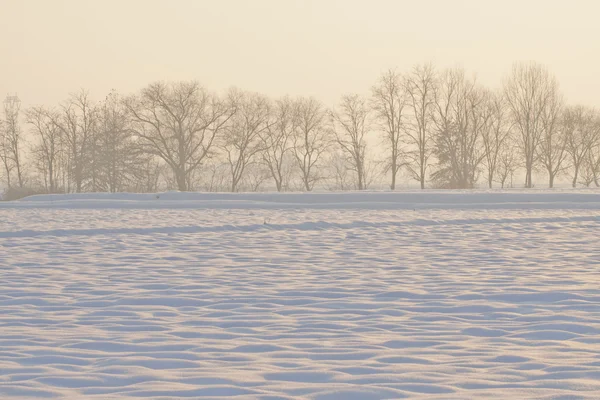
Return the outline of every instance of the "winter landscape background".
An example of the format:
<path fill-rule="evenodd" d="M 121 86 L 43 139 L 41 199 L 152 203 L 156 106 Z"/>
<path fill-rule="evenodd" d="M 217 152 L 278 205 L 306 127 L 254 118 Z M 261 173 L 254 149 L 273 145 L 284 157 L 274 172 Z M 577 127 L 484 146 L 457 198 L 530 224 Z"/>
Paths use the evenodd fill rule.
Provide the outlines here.
<path fill-rule="evenodd" d="M 600 217 L 599 2 L 595 0 L 427 0 L 0 0 L 0 377 L 0 399 L 232 398 L 249 400 L 498 399 L 585 400 L 600 398 L 600 293 L 598 273 Z"/>

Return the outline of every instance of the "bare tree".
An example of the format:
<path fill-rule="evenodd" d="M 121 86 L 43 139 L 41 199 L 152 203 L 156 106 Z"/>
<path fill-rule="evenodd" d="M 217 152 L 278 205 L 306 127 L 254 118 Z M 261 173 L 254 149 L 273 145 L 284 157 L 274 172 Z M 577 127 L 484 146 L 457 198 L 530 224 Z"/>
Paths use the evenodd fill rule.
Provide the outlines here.
<path fill-rule="evenodd" d="M 271 115 L 271 121 L 267 124 L 267 128 L 260 134 L 263 150 L 261 153 L 263 162 L 267 167 L 276 185 L 277 191 L 281 192 L 288 183 L 290 174 L 289 161 L 288 155 L 291 155 L 292 145 L 292 141 L 296 128 L 296 105 L 290 98 L 286 97 L 275 101 Z"/>
<path fill-rule="evenodd" d="M 505 188 L 508 178 L 510 178 L 512 188 L 512 179 L 519 166 L 517 160 L 517 152 L 513 145 L 507 141 L 508 142 L 504 142 L 498 154 L 497 165 L 497 171 L 496 175 L 497 182 L 501 184 L 501 188 Z"/>
<path fill-rule="evenodd" d="M 600 125 L 598 122 L 598 113 L 592 108 L 581 106 L 572 106 L 565 109 L 562 122 L 565 136 L 566 148 L 573 174 L 572 179 L 572 186 L 576 187 L 582 165 L 589 160 L 593 150 L 600 142 Z"/>
<path fill-rule="evenodd" d="M 102 189 L 111 192 L 121 191 L 128 187 L 135 186 L 136 181 L 142 179 L 146 180 L 148 176 L 144 170 L 148 165 L 151 157 L 143 153 L 141 148 L 138 144 L 130 123 L 130 116 L 119 95 L 113 91 L 108 95 L 103 103 L 99 108 L 99 118 L 95 143 L 98 156 L 98 173 L 99 185 Z M 156 169 L 155 165 L 152 169 Z"/>
<path fill-rule="evenodd" d="M 256 192 L 262 190 L 263 186 L 272 176 L 267 166 L 262 163 L 256 162 L 251 164 L 247 167 L 243 178 L 240 186 L 244 186 L 243 187 L 245 191 Z"/>
<path fill-rule="evenodd" d="M 344 95 L 337 110 L 331 112 L 332 126 L 336 141 L 343 153 L 347 158 L 349 168 L 356 173 L 357 190 L 363 190 L 365 187 L 365 159 L 367 143 L 366 142 L 366 136 L 369 131 L 369 109 L 365 100 L 358 95 Z"/>
<path fill-rule="evenodd" d="M 596 187 L 600 187 L 600 137 L 589 153 L 586 163 L 587 168 L 592 176 L 592 180 L 596 186 Z M 600 132 L 600 116 L 596 120 L 596 124 L 599 126 L 598 129 Z"/>
<path fill-rule="evenodd" d="M 147 153 L 160 157 L 170 168 L 175 178 L 178 189 L 182 191 L 190 190 L 192 173 L 210 156 L 215 139 L 235 112 L 234 106 L 210 94 L 197 83 L 193 82 L 163 83 L 153 83 L 143 90 L 140 95 L 128 99 L 125 104 L 134 122 L 133 128 L 136 135 L 142 139 L 143 148 Z"/>
<path fill-rule="evenodd" d="M 236 192 L 241 181 L 248 166 L 256 161 L 255 156 L 263 150 L 263 143 L 260 138 L 267 130 L 271 123 L 270 116 L 271 108 L 268 99 L 261 95 L 233 90 L 230 95 L 236 105 L 236 112 L 231 119 L 225 128 L 223 141 L 220 146 L 225 154 L 230 168 L 231 178 L 230 191 Z"/>
<path fill-rule="evenodd" d="M 0 130 L 0 158 L 2 159 L 7 177 L 7 184 L 10 189 L 12 183 L 10 174 L 14 171 L 16 175 L 18 187 L 23 189 L 24 183 L 24 175 L 22 157 L 23 137 L 20 125 L 20 107 L 21 103 L 18 97 L 16 96 L 7 96 L 4 102 L 4 123 Z"/>
<path fill-rule="evenodd" d="M 467 79 L 463 69 L 452 69 L 444 72 L 441 77 L 436 95 L 436 110 L 434 117 L 436 129 L 434 137 L 434 152 L 438 161 L 438 168 L 431 176 L 437 187 L 450 188 L 473 188 L 476 182 L 480 165 L 485 156 L 485 152 L 481 143 L 482 133 L 487 126 L 490 116 L 487 112 L 486 94 L 484 90 L 476 84 L 475 80 Z"/>
<path fill-rule="evenodd" d="M 58 191 L 60 175 L 60 162 L 62 147 L 62 131 L 55 122 L 58 118 L 56 111 L 48 109 L 42 106 L 29 108 L 25 113 L 26 121 L 31 127 L 31 132 L 36 139 L 36 143 L 32 146 L 32 153 L 38 169 L 42 174 L 45 190 L 50 193 L 55 193 Z"/>
<path fill-rule="evenodd" d="M 483 113 L 485 115 L 484 119 L 486 122 L 482 130 L 482 142 L 484 154 L 483 164 L 484 164 L 486 171 L 488 187 L 492 188 L 495 176 L 498 166 L 500 153 L 507 140 L 511 140 L 510 136 L 512 127 L 508 118 L 508 110 L 503 96 L 499 93 L 491 92 L 487 91 Z"/>
<path fill-rule="evenodd" d="M 70 98 L 62 105 L 60 113 L 56 115 L 55 125 L 61 130 L 61 134 L 65 142 L 65 157 L 67 164 L 68 181 L 67 191 L 72 183 L 74 186 L 74 190 L 79 194 L 84 188 L 84 183 L 89 170 L 94 167 L 90 162 L 89 155 L 93 142 L 97 121 L 97 110 L 96 106 L 92 104 L 87 91 L 81 90 L 80 92 L 71 94 Z"/>
<path fill-rule="evenodd" d="M 549 188 L 553 188 L 555 179 L 565 168 L 565 161 L 567 157 L 566 146 L 566 137 L 565 130 L 561 123 L 562 99 L 561 95 L 553 95 L 548 98 L 547 104 L 541 116 L 542 133 L 537 151 L 537 156 L 540 162 L 547 172 L 549 181 Z"/>
<path fill-rule="evenodd" d="M 6 144 L 5 133 L 5 122 L 0 118 L 0 159 L 2 162 L 3 171 L 5 175 L 6 184 L 7 188 L 11 188 L 12 183 L 11 180 L 11 175 L 13 167 L 9 156 L 8 147 Z"/>
<path fill-rule="evenodd" d="M 320 164 L 324 155 L 327 151 L 330 145 L 330 140 L 329 129 L 326 125 L 327 113 L 321 103 L 312 98 L 300 98 L 296 104 L 296 121 L 295 123 L 296 131 L 292 139 L 293 144 L 292 151 L 300 172 L 300 176 L 304 190 L 311 191 L 316 183 L 324 177 L 319 172 Z"/>
<path fill-rule="evenodd" d="M 389 154 L 389 158 L 385 170 L 391 172 L 391 182 L 390 186 L 391 190 L 395 190 L 396 186 L 396 177 L 401 167 L 405 165 L 403 158 L 402 145 L 402 140 L 405 128 L 405 107 L 407 100 L 405 92 L 405 88 L 402 83 L 402 78 L 396 71 L 390 70 L 381 76 L 378 82 L 372 89 L 372 105 L 381 128 L 384 133 L 385 147 Z"/>
<path fill-rule="evenodd" d="M 406 153 L 408 170 L 415 180 L 420 182 L 421 189 L 425 189 L 426 176 L 428 165 L 432 150 L 430 144 L 432 140 L 433 120 L 433 115 L 435 107 L 436 75 L 432 64 L 418 65 L 405 77 L 404 86 L 408 100 L 408 105 L 411 116 L 407 123 L 406 136 L 408 148 Z"/>
<path fill-rule="evenodd" d="M 209 192 L 226 191 L 229 187 L 229 165 L 223 160 L 219 160 L 219 158 L 212 158 L 203 169 L 203 173 L 200 180 L 200 187 L 204 190 Z"/>
<path fill-rule="evenodd" d="M 348 160 L 345 154 L 342 153 L 341 150 L 337 150 L 329 155 L 327 162 L 328 176 L 328 190 L 349 190 L 355 187 L 350 176 L 350 169 L 348 165 Z"/>
<path fill-rule="evenodd" d="M 543 137 L 545 116 L 550 114 L 549 108 L 553 107 L 559 94 L 558 87 L 556 80 L 544 67 L 534 63 L 527 64 L 514 64 L 511 74 L 506 82 L 504 90 L 511 117 L 518 132 L 519 146 L 523 156 L 526 175 L 525 186 L 529 188 L 533 187 L 532 178 L 532 173 L 537 160 L 538 148 Z"/>
<path fill-rule="evenodd" d="M 600 187 L 600 143 L 597 143 L 591 150 L 588 155 L 586 162 L 586 168 L 589 172 L 592 178 L 592 182 L 594 183 L 596 187 Z M 597 123 L 600 124 L 600 119 Z"/>
<path fill-rule="evenodd" d="M 165 165 L 161 161 L 154 158 L 144 157 L 144 164 L 140 171 L 140 175 L 136 176 L 136 180 L 131 182 L 129 186 L 130 189 L 136 192 L 155 193 L 159 191 L 160 185 L 160 179 L 164 172 Z"/>

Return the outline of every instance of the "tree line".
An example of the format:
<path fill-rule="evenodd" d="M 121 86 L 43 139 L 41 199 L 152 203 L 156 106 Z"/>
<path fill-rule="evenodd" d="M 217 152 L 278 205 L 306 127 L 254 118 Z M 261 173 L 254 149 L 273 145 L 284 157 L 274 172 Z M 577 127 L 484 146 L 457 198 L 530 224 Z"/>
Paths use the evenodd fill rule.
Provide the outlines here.
<path fill-rule="evenodd" d="M 494 90 L 483 86 L 461 69 L 438 70 L 431 64 L 418 65 L 404 73 L 390 70 L 382 74 L 367 95 L 350 94 L 342 96 L 338 104 L 330 108 L 314 98 L 288 96 L 276 99 L 234 88 L 221 95 L 210 92 L 197 82 L 155 82 L 129 97 L 112 92 L 101 102 L 92 101 L 87 90 L 79 91 L 57 106 L 34 106 L 22 111 L 15 95 L 6 98 L 0 128 L 0 159 L 4 186 L 10 189 L 27 189 L 46 193 L 85 192 L 154 192 L 165 189 L 218 191 L 295 190 L 311 191 L 315 188 L 362 190 L 384 180 L 394 191 L 400 176 L 408 177 L 424 188 L 468 189 L 480 185 L 505 187 L 515 175 L 524 177 L 523 187 L 533 187 L 533 173 L 544 173 L 551 188 L 558 177 L 569 178 L 572 186 L 600 186 L 600 113 L 592 107 L 566 104 L 555 77 L 544 67 L 535 63 L 516 63 L 507 76 L 502 88 Z"/>

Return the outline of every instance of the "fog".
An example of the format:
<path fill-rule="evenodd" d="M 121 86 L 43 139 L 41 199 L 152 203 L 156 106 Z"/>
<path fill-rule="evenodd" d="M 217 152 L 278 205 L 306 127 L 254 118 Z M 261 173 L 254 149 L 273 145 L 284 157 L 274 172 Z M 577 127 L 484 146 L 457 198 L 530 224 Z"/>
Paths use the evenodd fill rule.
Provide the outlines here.
<path fill-rule="evenodd" d="M 389 68 L 405 70 L 418 63 L 431 62 L 441 68 L 459 66 L 477 74 L 481 83 L 499 87 L 513 62 L 534 60 L 550 67 L 570 101 L 596 105 L 600 86 L 597 76 L 600 66 L 597 40 L 600 30 L 597 20 L 600 4 L 592 0 L 572 1 L 511 0 L 500 2 L 469 0 L 454 1 L 328 0 L 283 1 L 279 0 L 166 1 L 154 0 L 105 1 L 73 0 L 0 0 L 0 94 L 17 92 L 25 105 L 58 103 L 72 92 L 84 87 L 100 100 L 113 88 L 122 93 L 133 92 L 156 80 L 197 80 L 212 90 L 221 91 L 233 85 L 272 96 L 287 94 L 316 97 L 332 106 L 344 92 L 367 92 L 378 75 Z"/>

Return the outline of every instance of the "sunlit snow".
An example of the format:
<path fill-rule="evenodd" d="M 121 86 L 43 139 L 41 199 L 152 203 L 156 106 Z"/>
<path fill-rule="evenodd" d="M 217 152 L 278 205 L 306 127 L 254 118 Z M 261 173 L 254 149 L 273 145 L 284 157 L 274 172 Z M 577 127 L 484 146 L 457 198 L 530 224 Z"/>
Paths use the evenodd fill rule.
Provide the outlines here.
<path fill-rule="evenodd" d="M 600 191 L 556 191 L 359 193 L 301 194 L 200 194 L 43 196 L 0 205 L 0 397 L 143 398 L 330 399 L 568 399 L 598 399 L 600 391 Z"/>

